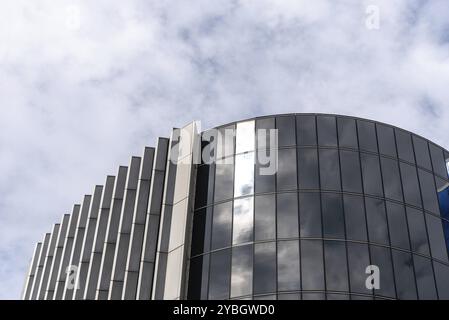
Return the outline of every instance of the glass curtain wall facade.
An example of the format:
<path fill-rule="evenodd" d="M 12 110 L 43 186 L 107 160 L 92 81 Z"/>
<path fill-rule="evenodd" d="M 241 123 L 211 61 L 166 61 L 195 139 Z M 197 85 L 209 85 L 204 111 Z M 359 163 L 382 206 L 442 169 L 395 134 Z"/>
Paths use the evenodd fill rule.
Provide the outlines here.
<path fill-rule="evenodd" d="M 195 124 L 174 130 L 170 138 L 159 138 L 157 148 L 146 148 L 142 158 L 133 157 L 129 168 L 121 166 L 116 179 L 109 175 L 105 188 L 96 187 L 94 197 L 86 196 L 82 205 L 76 205 L 71 216 L 65 216 L 60 228 L 56 227 L 36 247 L 25 282 L 23 299 L 304 299 L 449 299 L 449 208 L 448 151 L 413 133 L 380 122 L 344 116 L 320 114 L 288 114 L 255 118 L 228 124 L 215 128 L 222 134 L 214 135 L 211 130 L 196 132 Z M 207 138 L 197 145 L 204 150 L 214 143 L 213 162 L 193 163 L 195 146 L 202 136 Z M 277 154 L 276 174 L 262 174 L 260 154 Z M 380 288 L 367 290 L 367 266 L 379 266 Z M 277 143 L 275 147 L 257 133 L 261 130 L 277 129 Z M 78 266 L 81 271 L 78 288 L 67 289 Z M 189 132 L 198 137 L 186 143 L 183 139 Z M 185 162 L 181 165 L 171 162 L 174 154 Z"/>

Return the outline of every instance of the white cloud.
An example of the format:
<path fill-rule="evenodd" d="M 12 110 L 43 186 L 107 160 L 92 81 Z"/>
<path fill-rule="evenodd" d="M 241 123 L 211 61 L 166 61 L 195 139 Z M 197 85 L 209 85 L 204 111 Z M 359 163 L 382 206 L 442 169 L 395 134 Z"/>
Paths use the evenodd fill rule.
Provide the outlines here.
<path fill-rule="evenodd" d="M 156 137 L 168 135 L 171 127 L 178 126 L 199 118 L 208 127 L 251 116 L 284 112 L 329 112 L 355 115 L 388 122 L 419 133 L 445 146 L 449 145 L 446 129 L 449 118 L 449 69 L 448 50 L 449 4 L 446 0 L 423 1 L 272 1 L 268 0 L 236 1 L 122 1 L 113 5 L 108 1 L 1 0 L 0 5 L 0 180 L 0 298 L 18 298 L 33 245 L 86 193 L 92 192 L 93 184 L 103 184 L 106 174 L 115 174 L 119 164 L 127 164 L 130 155 L 140 153 L 144 145 L 153 145 Z M 365 9 L 368 4 L 378 5 L 380 10 L 380 29 L 371 31 L 365 28 Z"/>

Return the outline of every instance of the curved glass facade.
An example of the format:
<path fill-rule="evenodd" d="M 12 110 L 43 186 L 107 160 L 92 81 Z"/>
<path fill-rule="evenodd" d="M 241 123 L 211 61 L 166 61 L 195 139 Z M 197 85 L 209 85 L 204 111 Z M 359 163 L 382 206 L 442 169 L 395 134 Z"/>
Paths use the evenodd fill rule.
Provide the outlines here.
<path fill-rule="evenodd" d="M 343 116 L 304 114 L 292 114 L 246 120 L 219 127 L 220 132 L 228 132 L 230 139 L 217 138 L 216 161 L 210 164 L 203 163 L 197 167 L 187 299 L 449 299 L 449 219 L 447 151 L 423 138 L 398 128 L 373 121 Z M 260 175 L 257 150 L 271 145 L 257 135 L 257 129 L 277 129 L 277 172 L 272 175 Z M 366 268 L 371 265 L 378 266 L 380 271 L 380 289 L 366 289 Z"/>

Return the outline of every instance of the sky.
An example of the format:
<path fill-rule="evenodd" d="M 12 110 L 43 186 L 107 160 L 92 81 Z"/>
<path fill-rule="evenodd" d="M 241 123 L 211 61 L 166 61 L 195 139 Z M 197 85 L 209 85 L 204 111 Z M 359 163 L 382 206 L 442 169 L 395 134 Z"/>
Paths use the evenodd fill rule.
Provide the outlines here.
<path fill-rule="evenodd" d="M 449 1 L 445 0 L 337 0 L 213 0 L 170 1 L 166 0 L 89 1 L 73 0 L 0 0 L 0 299 L 19 299 L 35 244 L 86 194 L 92 194 L 95 184 L 104 184 L 107 174 L 116 175 L 119 165 L 128 165 L 131 155 L 141 155 L 145 146 L 154 146 L 158 136 L 169 136 L 172 127 L 179 127 L 193 120 L 201 120 L 204 128 L 254 116 L 292 112 L 320 112 L 352 115 L 387 122 L 422 135 L 445 147 L 449 148 Z"/>

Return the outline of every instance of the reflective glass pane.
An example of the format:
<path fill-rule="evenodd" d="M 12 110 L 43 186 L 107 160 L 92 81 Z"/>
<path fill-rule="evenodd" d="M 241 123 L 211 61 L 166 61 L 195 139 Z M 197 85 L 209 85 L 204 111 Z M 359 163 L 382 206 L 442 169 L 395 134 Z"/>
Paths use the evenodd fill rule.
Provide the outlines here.
<path fill-rule="evenodd" d="M 303 292 L 302 295 L 302 300 L 325 300 L 325 294 L 323 293 L 313 292 Z"/>
<path fill-rule="evenodd" d="M 217 146 L 217 158 L 219 159 L 230 156 L 234 154 L 235 129 L 235 125 L 231 125 L 226 127 L 218 129 Z"/>
<path fill-rule="evenodd" d="M 416 169 L 415 167 L 401 162 L 400 164 L 400 168 L 403 185 L 404 196 L 405 198 L 405 202 L 416 206 L 421 207 L 421 199 Z"/>
<path fill-rule="evenodd" d="M 293 116 L 282 116 L 280 117 L 276 117 L 276 127 L 278 130 L 278 144 L 280 147 L 287 146 L 291 146 L 296 145 L 296 141 L 295 140 L 296 136 L 295 127 L 295 117 Z"/>
<path fill-rule="evenodd" d="M 340 150 L 340 162 L 341 166 L 342 186 L 344 191 L 362 193 L 361 170 L 360 165 L 359 156 L 358 152 Z"/>
<path fill-rule="evenodd" d="M 205 269 L 205 265 L 208 267 L 208 256 L 200 256 L 195 258 L 190 261 L 189 277 L 188 294 L 188 299 L 193 300 L 200 300 L 204 295 L 207 291 L 208 268 Z"/>
<path fill-rule="evenodd" d="M 237 297 L 252 294 L 253 272 L 253 245 L 248 245 L 244 246 L 233 247 L 232 252 L 232 258 L 231 281 L 231 297 Z"/>
<path fill-rule="evenodd" d="M 282 294 L 278 294 L 278 300 L 301 300 L 301 294 L 299 293 L 280 293 Z"/>
<path fill-rule="evenodd" d="M 372 294 L 372 290 L 367 289 L 365 283 L 367 276 L 365 272 L 366 269 L 370 264 L 368 245 L 358 243 L 348 242 L 347 245 L 350 283 L 351 287 L 351 292 L 367 294 Z"/>
<path fill-rule="evenodd" d="M 349 300 L 349 295 L 343 294 L 326 294 L 326 300 Z"/>
<path fill-rule="evenodd" d="M 359 145 L 360 149 L 377 153 L 377 145 L 376 132 L 374 123 L 366 121 L 361 120 L 357 120 L 358 133 L 359 139 Z"/>
<path fill-rule="evenodd" d="M 302 279 L 302 290 L 324 290 L 324 278 L 323 255 L 323 246 L 321 240 L 301 240 L 301 257 Z"/>
<path fill-rule="evenodd" d="M 278 161 L 277 182 L 277 186 L 278 190 L 284 190 L 295 189 L 297 188 L 296 157 L 296 149 L 283 149 L 278 151 Z"/>
<path fill-rule="evenodd" d="M 238 244 L 248 242 L 253 240 L 253 226 L 254 212 L 253 208 L 254 204 L 254 197 L 243 198 L 234 200 L 233 230 L 233 244 Z"/>
<path fill-rule="evenodd" d="M 202 165 L 198 167 L 196 179 L 195 205 L 195 208 L 199 208 L 207 205 L 207 201 L 209 192 L 209 170 L 210 166 L 208 165 Z"/>
<path fill-rule="evenodd" d="M 340 190 L 340 181 L 339 158 L 337 150 L 324 149 L 320 149 L 319 154 L 320 176 L 321 188 L 327 190 Z"/>
<path fill-rule="evenodd" d="M 414 264 L 415 270 L 415 274 L 418 292 L 419 299 L 424 300 L 430 300 L 437 299 L 437 295 L 435 285 L 433 273 L 431 261 L 428 259 L 417 255 L 413 255 Z"/>
<path fill-rule="evenodd" d="M 384 200 L 375 199 L 366 197 L 365 200 L 366 210 L 366 214 L 368 225 L 368 230 L 369 238 L 370 242 L 374 242 L 386 245 L 389 245 L 389 237 L 388 232 L 387 221 L 384 204 Z"/>
<path fill-rule="evenodd" d="M 301 237 L 322 237 L 321 209 L 320 208 L 320 193 L 299 193 L 300 217 L 300 233 Z"/>
<path fill-rule="evenodd" d="M 342 203 L 341 194 L 332 194 L 322 193 L 322 206 L 323 228 L 324 237 L 333 238 L 345 238 L 345 222 Z"/>
<path fill-rule="evenodd" d="M 406 209 L 410 236 L 410 240 L 412 251 L 427 255 L 429 255 L 429 248 L 425 223 L 423 214 L 421 211 L 408 207 Z"/>
<path fill-rule="evenodd" d="M 372 259 L 372 264 L 378 266 L 381 274 L 380 279 L 380 288 L 375 290 L 375 294 L 384 296 L 394 298 L 396 297 L 395 290 L 395 286 L 392 265 L 390 250 L 386 248 L 382 247 L 374 246 L 370 246 L 370 250 Z"/>
<path fill-rule="evenodd" d="M 376 124 L 379 148 L 379 152 L 382 154 L 387 155 L 393 157 L 397 157 L 395 140 L 394 131 L 392 127 L 380 124 Z"/>
<path fill-rule="evenodd" d="M 276 292 L 276 242 L 269 242 L 267 243 L 261 243 L 255 244 L 254 257 L 254 294 Z"/>
<path fill-rule="evenodd" d="M 336 121 L 335 117 L 331 116 L 317 116 L 318 138 L 318 144 L 321 146 L 337 146 L 337 138 Z"/>
<path fill-rule="evenodd" d="M 274 174 L 267 174 L 263 171 L 261 170 L 265 170 L 269 166 L 262 163 L 258 160 L 256 161 L 255 170 L 255 187 L 256 193 L 274 192 L 275 190 L 275 179 L 276 175 Z M 258 154 L 255 155 L 258 156 Z"/>
<path fill-rule="evenodd" d="M 448 178 L 448 175 L 445 161 L 442 149 L 431 143 L 429 143 L 429 146 L 432 162 L 434 173 L 446 179 Z"/>
<path fill-rule="evenodd" d="M 346 250 L 345 243 L 337 241 L 324 241 L 325 264 L 326 280 L 326 290 L 347 291 L 349 290 L 348 277 Z"/>
<path fill-rule="evenodd" d="M 278 290 L 281 291 L 300 290 L 300 268 L 299 245 L 297 240 L 293 241 L 279 241 L 277 250 L 278 260 Z"/>
<path fill-rule="evenodd" d="M 211 219 L 211 210 L 203 209 L 194 213 L 193 219 L 192 238 L 191 252 L 192 256 L 202 253 L 210 249 L 210 239 L 211 225 L 210 227 Z"/>
<path fill-rule="evenodd" d="M 441 219 L 428 214 L 425 214 L 430 246 L 432 257 L 440 260 L 447 263 L 448 261 L 447 249 L 443 229 L 443 225 Z"/>
<path fill-rule="evenodd" d="M 406 300 L 417 299 L 417 293 L 415 283 L 412 254 L 394 250 L 392 250 L 393 261 L 394 269 L 397 294 L 398 299 Z"/>
<path fill-rule="evenodd" d="M 434 269 L 437 286 L 439 299 L 442 300 L 449 300 L 449 267 L 438 262 L 434 261 Z"/>
<path fill-rule="evenodd" d="M 358 147 L 356 127 L 356 123 L 354 119 L 349 118 L 339 117 L 338 119 L 337 117 L 338 132 L 339 146 L 342 147 L 352 148 L 357 149 Z"/>
<path fill-rule="evenodd" d="M 236 153 L 246 152 L 254 150 L 255 140 L 255 121 L 247 121 L 243 122 L 237 123 L 236 130 Z"/>
<path fill-rule="evenodd" d="M 248 153 L 236 155 L 235 160 L 234 197 L 249 195 L 254 193 L 254 152 L 250 152 Z"/>
<path fill-rule="evenodd" d="M 346 235 L 347 239 L 355 240 L 359 240 L 366 241 L 367 239 L 366 220 L 364 207 L 363 198 L 358 196 L 344 195 L 344 209 L 346 225 Z"/>
<path fill-rule="evenodd" d="M 298 145 L 317 145 L 316 129 L 316 125 L 315 116 L 311 115 L 296 115 L 297 129 L 297 135 Z"/>
<path fill-rule="evenodd" d="M 380 169 L 379 160 L 378 156 L 362 153 L 361 154 L 362 174 L 363 178 L 363 182 L 364 190 L 366 194 L 370 194 L 378 196 L 383 196 L 382 183 Z"/>
<path fill-rule="evenodd" d="M 399 129 L 395 129 L 395 133 L 396 137 L 398 153 L 398 157 L 403 160 L 413 163 L 415 163 L 414 157 L 413 150 L 412 142 L 410 133 L 404 131 Z"/>
<path fill-rule="evenodd" d="M 300 189 L 319 189 L 319 182 L 318 159 L 318 154 L 316 149 L 307 148 L 298 148 L 298 180 Z"/>
<path fill-rule="evenodd" d="M 419 180 L 421 188 L 421 192 L 423 203 L 424 209 L 430 211 L 434 213 L 439 214 L 439 206 L 435 186 L 435 182 L 434 177 L 432 174 L 425 171 L 421 169 L 418 169 Z"/>
<path fill-rule="evenodd" d="M 275 129 L 275 119 L 273 118 L 265 118 L 261 119 L 257 119 L 256 122 L 256 137 L 257 141 L 256 148 L 268 148 L 273 147 L 275 146 L 271 146 L 269 136 L 268 134 L 270 129 Z M 261 131 L 265 133 L 262 135 L 257 135 L 257 130 L 263 130 Z M 259 141 L 257 140 L 262 137 L 263 137 L 263 141 Z"/>
<path fill-rule="evenodd" d="M 228 299 L 229 297 L 230 280 L 231 258 L 230 249 L 225 249 L 211 254 L 210 270 L 209 289 L 209 299 L 212 300 Z"/>
<path fill-rule="evenodd" d="M 399 170 L 398 161 L 382 157 L 381 158 L 382 176 L 384 185 L 385 197 L 388 198 L 400 201 L 403 201 L 401 180 Z"/>
<path fill-rule="evenodd" d="M 212 233 L 212 249 L 222 248 L 231 245 L 231 238 L 232 216 L 232 202 L 228 202 L 214 206 L 213 218 Z"/>
<path fill-rule="evenodd" d="M 223 200 L 232 198 L 233 192 L 233 176 L 234 172 L 233 158 L 227 158 L 225 159 L 217 160 L 216 165 L 215 180 L 215 184 L 214 201 L 217 202 Z"/>
<path fill-rule="evenodd" d="M 271 195 L 255 196 L 255 239 L 256 241 L 260 240 L 275 239 L 276 233 L 276 224 L 275 195 Z"/>
<path fill-rule="evenodd" d="M 298 237 L 298 212 L 297 193 L 286 193 L 282 194 L 277 194 L 277 238 L 285 238 Z"/>
<path fill-rule="evenodd" d="M 427 141 L 415 135 L 412 135 L 412 137 L 415 153 L 417 165 L 418 165 L 425 168 L 429 170 L 432 170 L 431 162 Z"/>
<path fill-rule="evenodd" d="M 404 206 L 387 201 L 386 204 L 387 210 L 388 222 L 390 234 L 391 245 L 397 247 L 405 249 L 410 250 L 409 236 L 407 223 Z"/>

